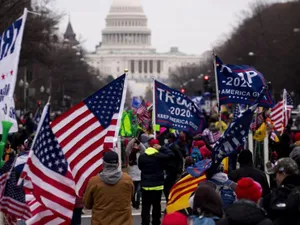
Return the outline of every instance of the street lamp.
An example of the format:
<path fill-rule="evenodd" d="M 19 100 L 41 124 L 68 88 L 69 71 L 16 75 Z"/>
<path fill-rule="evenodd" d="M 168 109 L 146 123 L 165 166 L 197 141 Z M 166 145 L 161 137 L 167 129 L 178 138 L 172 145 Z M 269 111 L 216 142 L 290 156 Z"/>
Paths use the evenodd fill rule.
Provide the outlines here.
<path fill-rule="evenodd" d="M 248 55 L 250 56 L 254 56 L 256 54 L 253 52 L 249 52 Z"/>
<path fill-rule="evenodd" d="M 78 51 L 77 53 L 76 51 L 76 55 L 79 56 L 82 54 Z"/>
<path fill-rule="evenodd" d="M 40 88 L 40 92 L 43 93 L 44 93 L 45 89 L 44 86 L 41 86 Z"/>
<path fill-rule="evenodd" d="M 27 94 L 27 90 L 29 86 L 29 85 L 27 81 L 25 83 L 21 78 L 19 82 L 19 87 L 23 88 L 21 87 L 23 87 L 24 99 L 24 112 L 26 109 Z"/>

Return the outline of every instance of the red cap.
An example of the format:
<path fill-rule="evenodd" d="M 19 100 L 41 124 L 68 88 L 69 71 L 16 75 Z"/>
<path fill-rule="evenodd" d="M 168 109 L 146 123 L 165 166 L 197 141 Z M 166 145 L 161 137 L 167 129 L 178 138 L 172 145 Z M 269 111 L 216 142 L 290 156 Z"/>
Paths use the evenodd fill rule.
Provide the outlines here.
<path fill-rule="evenodd" d="M 149 143 L 149 144 L 152 148 L 155 144 L 159 144 L 159 141 L 156 139 L 151 139 Z"/>
<path fill-rule="evenodd" d="M 162 223 L 162 225 L 188 225 L 188 220 L 186 216 L 181 213 L 177 212 L 173 212 L 175 213 L 171 213 L 164 216 Z"/>
<path fill-rule="evenodd" d="M 256 203 L 258 202 L 262 195 L 262 189 L 261 185 L 253 180 L 253 179 L 246 177 L 247 178 L 243 178 L 238 181 L 236 189 L 236 194 L 238 199 L 244 199 L 252 201 Z"/>
<path fill-rule="evenodd" d="M 204 141 L 198 140 L 196 141 L 194 141 L 194 147 L 198 147 L 201 148 L 202 146 L 206 146 L 205 145 Z"/>

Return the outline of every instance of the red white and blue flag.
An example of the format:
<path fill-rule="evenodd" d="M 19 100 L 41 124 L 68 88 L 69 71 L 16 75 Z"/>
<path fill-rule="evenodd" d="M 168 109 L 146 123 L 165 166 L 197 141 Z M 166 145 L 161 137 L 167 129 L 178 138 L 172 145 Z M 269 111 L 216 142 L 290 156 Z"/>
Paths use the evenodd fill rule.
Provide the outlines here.
<path fill-rule="evenodd" d="M 24 181 L 24 188 L 26 196 L 26 201 L 30 208 L 32 215 L 30 219 L 26 221 L 26 225 L 42 225 L 46 224 L 51 225 L 69 225 L 72 218 L 76 195 L 75 192 L 75 184 L 67 162 L 65 159 L 64 154 L 57 141 L 50 127 L 50 108 L 48 103 L 44 109 L 35 138 L 33 142 L 32 149 L 29 153 L 28 159 L 21 174 L 21 178 L 19 182 Z"/>
<path fill-rule="evenodd" d="M 13 225 L 17 223 L 17 219 L 21 219 L 25 220 L 31 217 L 30 209 L 29 208 L 25 201 L 25 195 L 22 186 L 17 186 L 17 180 L 15 171 L 14 166 L 15 159 L 11 158 L 10 160 L 6 162 L 0 170 L 0 210 L 5 213 L 6 222 L 10 225 Z"/>
<path fill-rule="evenodd" d="M 113 148 L 116 143 L 119 130 L 119 125 L 121 118 L 125 100 L 126 90 L 125 81 L 126 75 L 124 74 L 78 104 L 55 120 L 51 125 L 53 131 L 62 149 L 71 169 L 76 185 L 76 192 L 78 196 L 82 197 L 88 182 L 91 177 L 94 176 L 102 170 L 103 162 L 103 156 L 104 152 L 109 151 Z"/>

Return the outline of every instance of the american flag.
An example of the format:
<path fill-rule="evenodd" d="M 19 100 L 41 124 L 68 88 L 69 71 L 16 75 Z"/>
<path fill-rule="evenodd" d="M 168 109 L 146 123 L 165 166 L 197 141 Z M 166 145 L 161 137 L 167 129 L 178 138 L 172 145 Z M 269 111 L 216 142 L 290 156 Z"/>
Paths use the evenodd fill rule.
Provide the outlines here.
<path fill-rule="evenodd" d="M 239 117 L 241 113 L 241 109 L 239 104 L 236 104 L 235 109 L 234 107 L 233 118 L 234 120 L 238 118 Z"/>
<path fill-rule="evenodd" d="M 137 117 L 139 124 L 140 124 L 146 129 L 148 129 L 150 124 L 151 118 L 151 116 L 148 110 L 147 109 L 144 99 L 141 104 L 139 106 L 137 110 Z"/>
<path fill-rule="evenodd" d="M 283 100 L 279 102 L 272 108 L 271 112 L 271 116 L 270 116 L 274 126 L 274 130 L 282 134 L 282 131 L 283 133 L 285 127 L 286 127 L 291 116 L 291 112 L 293 108 L 293 102 L 290 95 L 289 95 L 285 89 L 284 88 L 283 96 Z"/>
<path fill-rule="evenodd" d="M 124 105 L 126 87 L 125 87 L 125 74 L 124 74 L 78 104 L 55 120 L 51 125 L 53 132 L 62 148 L 66 158 L 69 163 L 76 185 L 76 192 L 78 196 L 82 197 L 89 179 L 101 171 L 103 164 L 103 159 L 102 159 L 104 152 L 112 149 L 117 140 L 119 129 L 119 125 Z"/>
<path fill-rule="evenodd" d="M 17 219 L 21 219 L 25 220 L 31 217 L 30 210 L 28 206 L 25 202 L 25 195 L 22 186 L 17 186 L 17 181 L 16 174 L 14 168 L 14 163 L 15 159 L 12 158 L 8 161 L 5 164 L 0 170 L 0 209 L 5 215 L 8 224 L 13 225 L 17 223 Z"/>
<path fill-rule="evenodd" d="M 21 174 L 21 178 L 24 182 L 24 188 L 26 196 L 26 201 L 30 208 L 32 216 L 26 223 L 28 225 L 34 224 L 35 225 L 43 224 L 54 225 L 62 224 L 66 225 L 69 224 L 72 217 L 74 208 L 76 195 L 75 192 L 75 184 L 62 150 L 59 145 L 50 127 L 50 107 L 48 103 L 44 109 L 42 115 L 34 141 L 32 149 L 29 153 L 28 159 Z"/>

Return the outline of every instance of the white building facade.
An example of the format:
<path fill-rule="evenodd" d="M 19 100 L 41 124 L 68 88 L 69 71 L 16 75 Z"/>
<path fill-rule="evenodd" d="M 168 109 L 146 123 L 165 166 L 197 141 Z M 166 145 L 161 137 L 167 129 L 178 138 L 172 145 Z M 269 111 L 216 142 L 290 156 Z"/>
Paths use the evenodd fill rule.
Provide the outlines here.
<path fill-rule="evenodd" d="M 151 85 L 152 77 L 167 84 L 170 72 L 177 67 L 190 64 L 191 65 L 200 63 L 201 56 L 189 55 L 179 52 L 178 47 L 171 47 L 170 51 L 166 53 L 157 53 L 155 49 L 151 45 L 151 31 L 147 25 L 147 18 L 143 10 L 140 0 L 114 0 L 106 20 L 106 26 L 102 32 L 102 42 L 96 48 L 95 52 L 86 55 L 86 59 L 87 63 L 103 74 L 109 76 L 117 77 L 123 73 L 124 69 L 128 69 L 129 79 L 129 85 L 134 96 L 144 96 L 146 89 Z"/>

